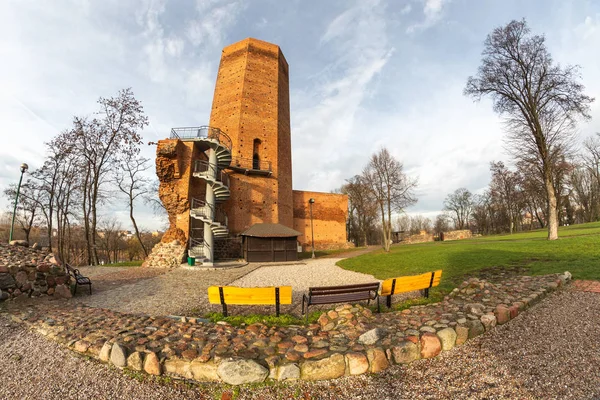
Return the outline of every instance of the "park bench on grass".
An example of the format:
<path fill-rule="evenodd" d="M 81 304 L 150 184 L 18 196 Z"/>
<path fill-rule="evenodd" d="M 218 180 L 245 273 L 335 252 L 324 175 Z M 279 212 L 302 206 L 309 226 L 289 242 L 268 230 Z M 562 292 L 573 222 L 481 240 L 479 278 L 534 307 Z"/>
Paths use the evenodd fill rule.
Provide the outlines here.
<path fill-rule="evenodd" d="M 424 290 L 423 297 L 429 297 L 429 290 L 431 287 L 438 286 L 442 275 L 442 270 L 437 270 L 435 271 L 429 272 L 419 275 L 401 277 L 388 279 L 382 282 L 381 287 L 380 296 L 387 296 L 386 301 L 387 308 L 390 308 L 392 295 L 402 293 L 419 290 Z"/>
<path fill-rule="evenodd" d="M 92 283 L 90 279 L 81 275 L 80 271 L 66 263 L 65 264 L 65 268 L 68 274 L 73 278 L 75 282 L 75 286 L 73 295 L 75 295 L 77 291 L 77 286 L 80 285 L 88 285 L 89 287 L 89 293 L 91 296 L 92 292 Z"/>
<path fill-rule="evenodd" d="M 377 299 L 378 313 L 379 311 L 379 300 L 378 296 L 379 282 L 360 284 L 341 286 L 313 287 L 309 288 L 308 296 L 304 293 L 302 303 L 302 314 L 306 314 L 308 319 L 308 309 L 310 305 L 330 304 L 362 301 L 367 300 L 368 304 L 372 300 Z"/>
<path fill-rule="evenodd" d="M 227 318 L 227 305 L 275 305 L 276 309 L 276 316 L 280 316 L 280 304 L 291 304 L 292 300 L 292 286 L 272 287 L 260 287 L 248 288 L 229 286 L 212 286 L 208 288 L 208 299 L 211 304 L 221 304 L 223 308 L 223 315 Z"/>

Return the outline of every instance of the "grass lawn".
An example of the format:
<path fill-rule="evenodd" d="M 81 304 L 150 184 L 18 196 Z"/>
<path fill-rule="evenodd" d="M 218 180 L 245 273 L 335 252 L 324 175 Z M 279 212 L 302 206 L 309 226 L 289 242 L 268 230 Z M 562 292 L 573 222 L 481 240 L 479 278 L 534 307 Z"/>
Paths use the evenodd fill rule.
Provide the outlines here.
<path fill-rule="evenodd" d="M 378 251 L 339 261 L 338 265 L 346 269 L 363 273 L 371 274 L 380 279 L 385 279 L 400 276 L 417 274 L 443 268 L 442 280 L 439 287 L 432 291 L 432 300 L 438 300 L 463 281 L 466 275 L 474 275 L 479 270 L 492 267 L 504 267 L 519 266 L 527 268 L 530 274 L 542 274 L 559 273 L 569 270 L 575 279 L 589 279 L 600 280 L 600 222 L 563 227 L 559 229 L 559 241 L 545 241 L 547 233 L 544 229 L 510 235 L 500 235 L 481 237 L 461 241 L 439 242 L 394 246 L 389 253 Z"/>
<path fill-rule="evenodd" d="M 134 267 L 141 266 L 143 262 L 143 260 L 138 260 L 134 261 L 130 261 L 115 263 L 101 265 L 104 267 Z"/>

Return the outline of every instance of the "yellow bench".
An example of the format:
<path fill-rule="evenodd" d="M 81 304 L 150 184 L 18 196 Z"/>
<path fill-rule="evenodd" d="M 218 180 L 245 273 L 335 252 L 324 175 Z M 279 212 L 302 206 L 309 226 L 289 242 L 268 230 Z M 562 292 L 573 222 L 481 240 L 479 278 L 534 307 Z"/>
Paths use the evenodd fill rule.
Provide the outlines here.
<path fill-rule="evenodd" d="M 435 271 L 426 273 L 419 275 L 401 277 L 388 279 L 382 282 L 380 292 L 380 296 L 387 296 L 386 302 L 387 308 L 391 307 L 391 297 L 395 294 L 419 290 L 424 290 L 424 296 L 429 298 L 429 290 L 431 287 L 438 286 L 441 278 L 442 270 L 437 270 Z"/>
<path fill-rule="evenodd" d="M 211 304 L 221 304 L 223 307 L 223 314 L 227 317 L 227 305 L 276 305 L 276 315 L 279 316 L 280 310 L 280 304 L 291 304 L 292 300 L 292 286 L 272 287 L 262 287 L 248 288 L 229 286 L 212 286 L 208 288 L 208 299 Z"/>

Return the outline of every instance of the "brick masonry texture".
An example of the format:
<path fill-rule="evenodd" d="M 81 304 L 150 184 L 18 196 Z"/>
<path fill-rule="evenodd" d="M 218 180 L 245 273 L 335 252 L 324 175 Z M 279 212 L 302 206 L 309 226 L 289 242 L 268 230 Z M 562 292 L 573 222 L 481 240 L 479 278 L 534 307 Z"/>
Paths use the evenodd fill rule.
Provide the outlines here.
<path fill-rule="evenodd" d="M 313 206 L 313 221 L 315 248 L 321 250 L 349 247 L 347 240 L 346 222 L 348 213 L 348 195 L 303 191 L 299 191 L 293 190 L 294 210 L 294 224 L 293 228 L 303 234 L 297 238 L 305 251 L 311 247 L 312 240 L 309 201 L 311 198 L 315 199 Z"/>
<path fill-rule="evenodd" d="M 460 240 L 470 238 L 472 237 L 472 232 L 469 230 L 457 230 L 455 231 L 443 232 L 441 236 L 441 237 L 443 241 Z"/>
<path fill-rule="evenodd" d="M 228 226 L 231 236 L 235 237 L 256 223 L 279 223 L 299 231 L 303 234 L 299 239 L 305 249 L 309 243 L 310 223 L 308 212 L 308 198 L 315 198 L 314 216 L 315 246 L 319 249 L 349 248 L 346 238 L 347 195 L 310 192 L 292 191 L 292 167 L 288 64 L 279 47 L 273 44 L 249 38 L 224 48 L 217 77 L 210 120 L 210 125 L 224 131 L 232 139 L 232 157 L 251 159 L 257 153 L 261 162 L 271 164 L 272 172 L 271 176 L 247 175 L 229 170 L 231 197 L 222 205 L 228 217 Z M 176 240 L 185 245 L 190 237 L 190 225 L 201 224 L 190 218 L 190 204 L 192 198 L 205 199 L 205 181 L 192 176 L 193 161 L 207 157 L 193 141 L 183 141 L 176 139 L 166 139 L 158 142 L 156 164 L 156 171 L 160 182 L 159 195 L 168 213 L 170 226 L 161 242 L 169 244 Z M 236 258 L 237 246 L 232 244 L 218 247 L 215 254 L 216 258 Z M 163 262 L 154 262 L 165 257 L 154 257 L 145 265 L 163 267 Z"/>
<path fill-rule="evenodd" d="M 271 162 L 272 172 L 271 177 L 231 174 L 231 198 L 225 203 L 224 207 L 229 219 L 229 229 L 232 234 L 239 234 L 257 222 L 280 223 L 289 227 L 293 226 L 292 213 L 292 170 L 288 64 L 278 46 L 255 39 L 246 39 L 223 49 L 214 95 L 210 121 L 210 125 L 221 129 L 233 140 L 232 156 L 252 159 L 256 142 L 260 162 Z"/>

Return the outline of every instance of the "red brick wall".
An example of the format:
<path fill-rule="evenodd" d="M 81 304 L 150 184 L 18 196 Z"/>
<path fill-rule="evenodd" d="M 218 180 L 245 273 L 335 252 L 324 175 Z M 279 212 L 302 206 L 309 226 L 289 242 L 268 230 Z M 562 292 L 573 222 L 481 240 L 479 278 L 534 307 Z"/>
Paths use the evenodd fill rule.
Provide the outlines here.
<path fill-rule="evenodd" d="M 315 249 L 331 249 L 348 247 L 346 229 L 346 222 L 348 214 L 348 196 L 341 194 L 301 191 L 293 190 L 294 210 L 294 229 L 298 231 L 302 234 L 298 239 L 305 250 L 310 249 L 312 240 L 310 218 L 309 199 L 314 197 L 313 210 L 313 220 Z"/>
<path fill-rule="evenodd" d="M 259 153 L 261 161 L 271 161 L 273 173 L 270 177 L 258 176 L 248 176 L 238 173 L 231 174 L 231 199 L 224 204 L 224 208 L 229 218 L 229 227 L 232 234 L 237 234 L 245 230 L 255 223 L 265 222 L 280 223 L 289 227 L 293 227 L 292 195 L 291 144 L 288 65 L 278 46 L 255 39 L 246 39 L 223 49 L 215 90 L 210 121 L 210 125 L 222 129 L 233 141 L 232 157 L 252 158 L 254 139 L 260 139 Z"/>

